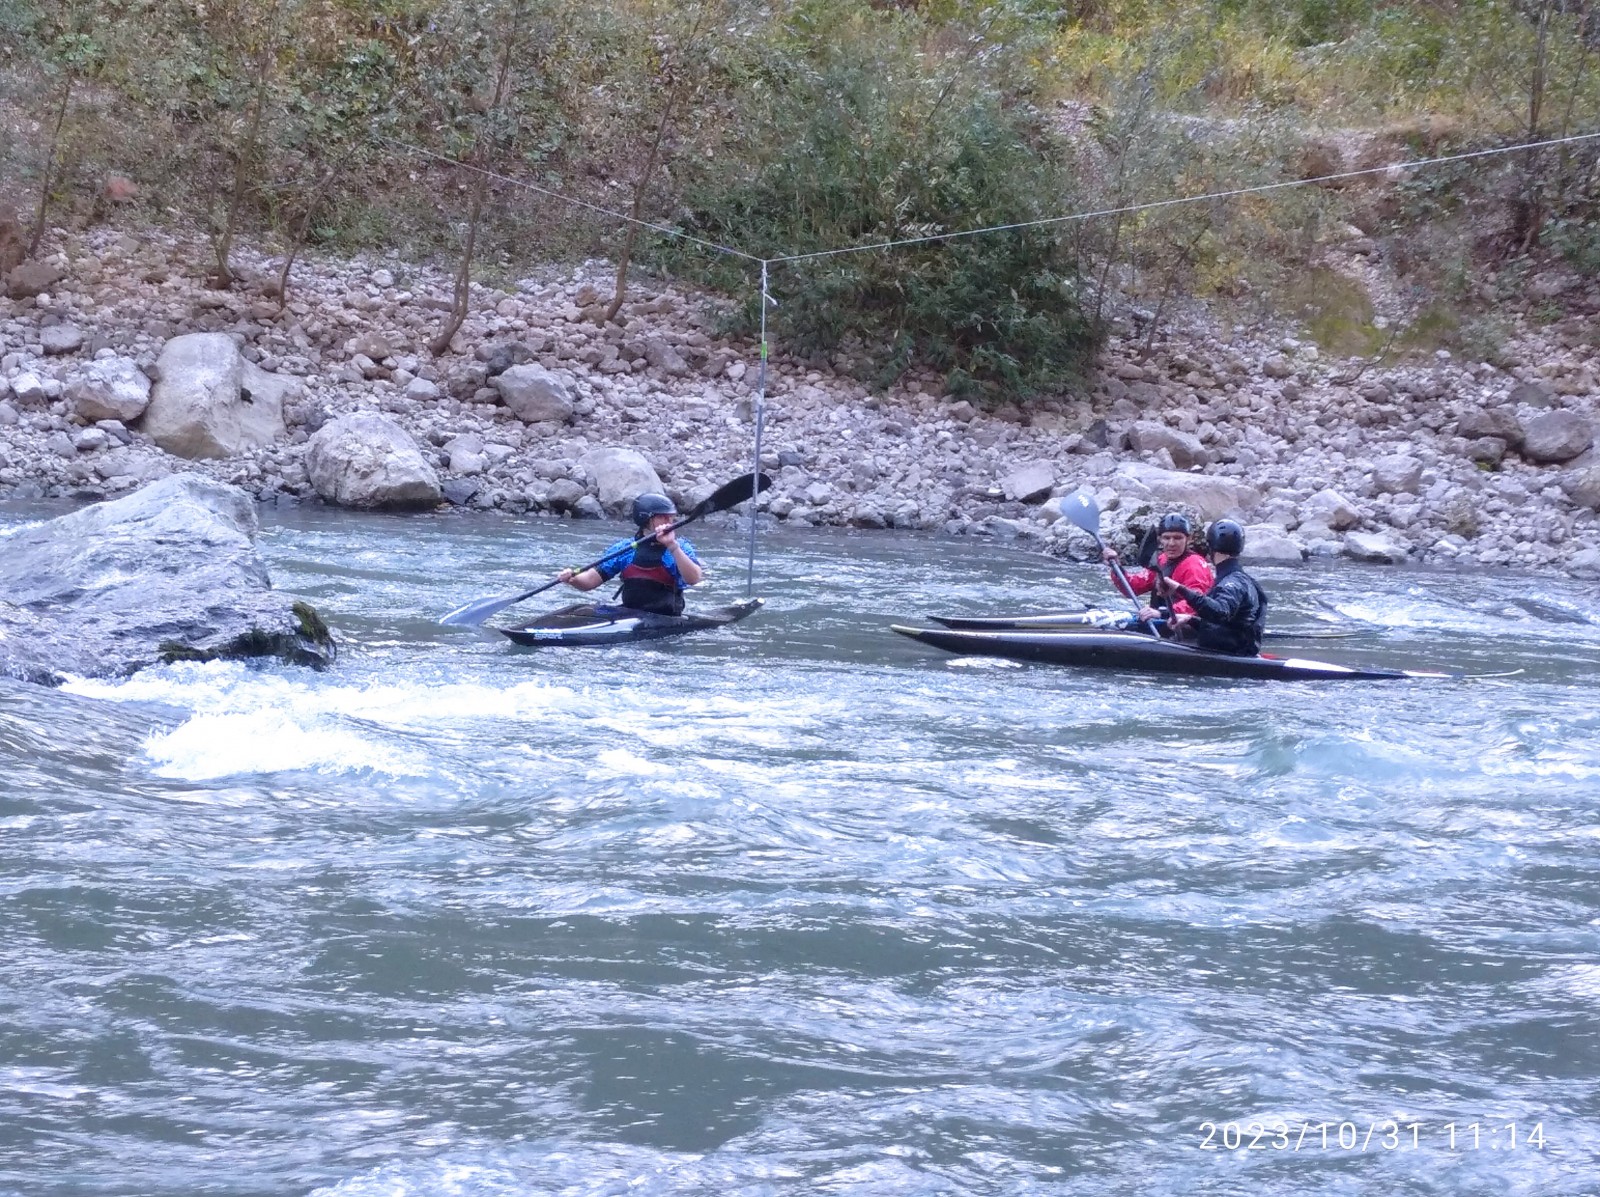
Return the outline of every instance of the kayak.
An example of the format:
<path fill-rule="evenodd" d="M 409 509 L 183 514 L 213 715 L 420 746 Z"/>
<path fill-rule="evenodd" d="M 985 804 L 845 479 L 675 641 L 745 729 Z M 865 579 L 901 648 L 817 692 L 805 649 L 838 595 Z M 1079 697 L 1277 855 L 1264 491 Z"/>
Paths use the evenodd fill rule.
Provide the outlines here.
<path fill-rule="evenodd" d="M 525 646 L 598 646 L 658 639 L 727 626 L 744 619 L 762 606 L 763 600 L 753 597 L 725 607 L 700 613 L 672 616 L 603 604 L 577 604 L 547 613 L 518 626 L 495 629 L 517 644 Z"/>
<path fill-rule="evenodd" d="M 950 629 L 977 631 L 1074 631 L 1086 628 L 1123 629 L 1131 618 L 1127 610 L 1088 609 L 1081 611 L 1012 616 L 964 617 L 929 615 L 932 621 Z M 1366 629 L 1323 628 L 1299 630 L 1267 630 L 1265 638 L 1293 640 L 1353 638 L 1367 633 Z"/>
<path fill-rule="evenodd" d="M 1260 656 L 1242 657 L 1208 651 L 1133 631 L 1095 627 L 993 630 L 927 629 L 891 625 L 894 632 L 916 641 L 952 653 L 994 656 L 1060 665 L 1197 676 L 1291 680 L 1333 679 L 1346 680 L 1434 679 L 1461 678 L 1468 675 L 1447 672 L 1354 667 L 1295 657 Z"/>

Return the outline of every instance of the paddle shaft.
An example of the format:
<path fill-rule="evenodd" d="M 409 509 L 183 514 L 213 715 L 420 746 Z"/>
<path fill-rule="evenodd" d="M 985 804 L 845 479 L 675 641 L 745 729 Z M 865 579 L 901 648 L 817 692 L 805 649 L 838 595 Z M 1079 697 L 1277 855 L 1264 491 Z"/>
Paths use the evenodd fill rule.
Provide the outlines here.
<path fill-rule="evenodd" d="M 1136 596 L 1131 583 L 1119 560 L 1113 558 L 1109 564 L 1120 588 L 1131 602 L 1136 616 L 1141 612 L 1142 608 Z M 1106 547 L 1097 532 L 1091 534 L 1094 538 L 1096 544 L 1104 557 Z"/>
<path fill-rule="evenodd" d="M 598 567 L 606 561 L 637 547 L 667 531 L 674 531 L 706 515 L 729 508 L 771 487 L 772 481 L 767 475 L 758 473 L 739 477 L 726 484 L 693 508 L 687 516 L 658 531 L 639 537 L 623 548 L 612 550 L 589 564 L 571 571 L 573 576 Z M 561 584 L 563 580 L 558 577 L 544 584 L 513 596 L 481 599 L 447 613 L 439 622 L 448 626 L 477 626 L 498 612 Z"/>
<path fill-rule="evenodd" d="M 713 509 L 702 510 L 699 506 L 686 517 L 655 532 L 651 532 L 634 540 L 625 548 L 611 551 L 587 565 L 572 570 L 573 578 L 588 570 L 595 569 L 606 561 L 631 549 L 635 549 L 665 532 L 674 531 L 710 513 Z M 506 605 L 514 605 L 561 584 L 563 580 L 559 577 L 506 601 Z"/>

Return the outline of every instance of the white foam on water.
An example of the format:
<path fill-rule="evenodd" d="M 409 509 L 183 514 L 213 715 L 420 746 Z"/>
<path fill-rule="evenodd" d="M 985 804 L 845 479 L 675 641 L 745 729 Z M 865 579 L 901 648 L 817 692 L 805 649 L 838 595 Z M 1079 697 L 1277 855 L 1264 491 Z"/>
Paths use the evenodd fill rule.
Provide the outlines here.
<path fill-rule="evenodd" d="M 170 732 L 153 734 L 143 748 L 157 775 L 188 781 L 208 781 L 236 775 L 296 771 L 381 773 L 392 777 L 425 775 L 429 768 L 426 757 L 335 726 L 306 725 L 292 712 L 267 709 L 223 715 L 197 715 Z"/>
<path fill-rule="evenodd" d="M 314 1190 L 310 1197 L 500 1197 L 518 1197 L 547 1190 L 530 1188 L 527 1177 L 519 1176 L 506 1167 L 492 1163 L 440 1160 L 402 1165 L 385 1165 L 370 1173 L 346 1179 L 331 1186 Z"/>
<path fill-rule="evenodd" d="M 189 712 L 177 727 L 155 731 L 144 744 L 145 757 L 157 775 L 192 781 L 208 781 L 232 776 L 306 770 L 328 773 L 379 773 L 393 777 L 426 775 L 436 770 L 422 747 L 396 742 L 395 732 L 420 734 L 498 719 L 518 723 L 541 721 L 585 705 L 569 688 L 529 681 L 505 688 L 467 682 L 433 686 L 424 680 L 350 684 L 306 673 L 287 675 L 232 662 L 186 663 L 146 670 L 124 680 L 74 679 L 63 689 L 103 701 L 150 703 Z"/>

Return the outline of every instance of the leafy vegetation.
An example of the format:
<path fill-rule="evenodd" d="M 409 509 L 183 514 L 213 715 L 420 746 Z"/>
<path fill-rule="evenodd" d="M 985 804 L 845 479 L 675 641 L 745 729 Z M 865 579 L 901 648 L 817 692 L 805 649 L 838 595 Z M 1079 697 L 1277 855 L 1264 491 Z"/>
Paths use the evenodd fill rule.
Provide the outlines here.
<path fill-rule="evenodd" d="M 1557 255 L 1584 271 L 1600 262 L 1600 142 L 1590 141 L 1408 175 L 1403 182 L 1278 190 L 1144 209 L 1140 201 L 1209 196 L 1393 161 L 1600 131 L 1600 2 L 1583 0 L 1077 0 L 611 0 L 14 0 L 0 6 L 0 97 L 34 132 L 0 147 L 0 172 L 32 226 L 106 216 L 108 176 L 135 178 L 152 219 L 194 218 L 211 232 L 216 283 L 229 283 L 231 243 L 242 228 L 278 238 L 285 255 L 282 290 L 302 244 L 381 245 L 454 256 L 462 289 L 476 259 L 499 267 L 601 253 L 618 263 L 614 318 L 632 267 L 670 272 L 727 288 L 754 324 L 754 269 L 599 213 L 618 212 L 773 260 L 771 321 L 780 347 L 824 356 L 883 380 L 916 365 L 944 370 L 955 389 L 1011 396 L 1055 388 L 1082 370 L 1119 311 L 1137 304 L 1148 336 L 1185 300 L 1202 296 L 1301 320 L 1328 346 L 1370 348 L 1372 323 L 1320 269 L 1328 231 L 1353 223 L 1390 242 L 1390 255 L 1434 301 L 1468 303 L 1476 258 Z M 1082 210 L 1113 213 L 1095 221 L 1047 221 Z M 949 234 L 992 226 L 1024 226 L 970 239 Z"/>

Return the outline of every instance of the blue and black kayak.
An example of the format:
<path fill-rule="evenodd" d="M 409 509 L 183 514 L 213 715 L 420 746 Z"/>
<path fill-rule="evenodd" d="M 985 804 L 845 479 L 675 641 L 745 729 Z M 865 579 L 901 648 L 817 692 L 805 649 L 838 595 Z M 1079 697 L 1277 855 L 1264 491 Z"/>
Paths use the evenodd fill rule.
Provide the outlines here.
<path fill-rule="evenodd" d="M 1267 655 L 1244 657 L 1212 652 L 1130 630 L 1079 625 L 1041 628 L 977 629 L 928 629 L 891 625 L 895 633 L 950 653 L 998 657 L 1056 665 L 1176 675 L 1284 680 L 1358 680 L 1459 679 L 1470 675 L 1449 672 L 1349 666 L 1304 658 Z"/>
<path fill-rule="evenodd" d="M 607 604 L 577 604 L 547 613 L 520 625 L 495 629 L 519 645 L 533 647 L 584 646 L 590 647 L 659 639 L 723 627 L 739 622 L 761 607 L 764 600 L 752 598 L 721 608 L 677 616 L 665 615 Z"/>

